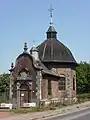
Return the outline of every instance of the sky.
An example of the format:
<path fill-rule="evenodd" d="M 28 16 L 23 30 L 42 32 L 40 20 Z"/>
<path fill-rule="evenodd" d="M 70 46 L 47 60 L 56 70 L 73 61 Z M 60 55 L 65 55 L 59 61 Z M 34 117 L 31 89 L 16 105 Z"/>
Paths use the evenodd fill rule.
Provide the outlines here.
<path fill-rule="evenodd" d="M 90 0 L 0 0 L 0 73 L 7 72 L 9 71 L 11 63 L 14 62 L 15 65 L 15 60 L 23 51 L 24 42 L 27 42 L 28 46 L 28 52 L 34 43 L 35 40 L 35 44 L 38 45 L 43 42 L 46 38 L 46 32 L 49 27 L 50 19 L 50 14 L 48 10 L 50 6 L 51 3 L 54 10 L 53 13 L 53 25 L 55 28 L 58 34 L 58 39 L 70 49 L 77 62 L 83 61 L 87 61 L 87 63 L 90 59 Z"/>

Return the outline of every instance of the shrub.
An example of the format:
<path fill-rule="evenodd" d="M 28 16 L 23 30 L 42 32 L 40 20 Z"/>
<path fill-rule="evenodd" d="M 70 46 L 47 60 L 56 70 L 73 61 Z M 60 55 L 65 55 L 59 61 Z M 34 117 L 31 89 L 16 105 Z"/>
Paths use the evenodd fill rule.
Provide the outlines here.
<path fill-rule="evenodd" d="M 90 100 L 90 93 L 85 93 L 83 94 L 78 94 L 77 97 L 78 102 L 82 102 Z"/>

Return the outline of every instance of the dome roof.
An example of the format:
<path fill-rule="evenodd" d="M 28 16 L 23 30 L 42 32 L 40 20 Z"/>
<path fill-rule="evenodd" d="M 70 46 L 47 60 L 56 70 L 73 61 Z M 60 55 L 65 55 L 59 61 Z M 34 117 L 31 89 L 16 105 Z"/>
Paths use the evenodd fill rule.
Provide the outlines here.
<path fill-rule="evenodd" d="M 75 63 L 77 64 L 70 50 L 62 43 L 58 40 L 57 40 L 56 36 L 57 32 L 55 31 L 54 27 L 50 26 L 47 32 L 47 40 L 46 40 L 37 47 L 38 48 L 39 56 L 40 60 L 43 62 L 63 62 L 66 63 L 64 62 L 68 63 L 66 62 Z"/>
<path fill-rule="evenodd" d="M 27 50 L 28 50 L 27 43 L 25 41 L 24 45 L 24 49 L 23 53 L 20 54 L 16 59 L 16 64 L 18 60 L 19 62 L 19 60 L 24 62 L 25 58 L 29 58 L 33 59 L 31 55 L 29 54 Z"/>

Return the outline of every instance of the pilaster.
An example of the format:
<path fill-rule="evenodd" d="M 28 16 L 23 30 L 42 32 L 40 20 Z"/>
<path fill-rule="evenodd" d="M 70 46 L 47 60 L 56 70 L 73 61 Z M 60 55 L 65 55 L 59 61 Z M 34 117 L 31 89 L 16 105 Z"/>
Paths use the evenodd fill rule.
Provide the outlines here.
<path fill-rule="evenodd" d="M 21 83 L 17 82 L 17 108 L 20 108 L 20 84 Z"/>
<path fill-rule="evenodd" d="M 36 86 L 37 93 L 36 91 L 37 101 L 37 105 L 38 107 L 42 98 L 42 75 L 41 71 L 37 71 L 37 79 L 36 84 L 37 88 Z"/>

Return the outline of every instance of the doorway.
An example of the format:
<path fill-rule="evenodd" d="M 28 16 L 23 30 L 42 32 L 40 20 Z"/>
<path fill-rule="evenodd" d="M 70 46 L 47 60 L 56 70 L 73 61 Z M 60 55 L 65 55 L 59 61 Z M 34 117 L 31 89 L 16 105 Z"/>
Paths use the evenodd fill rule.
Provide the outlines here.
<path fill-rule="evenodd" d="M 24 103 L 30 103 L 31 101 L 31 90 L 30 90 L 28 85 L 26 84 L 22 84 L 20 87 L 20 104 L 22 107 Z"/>

